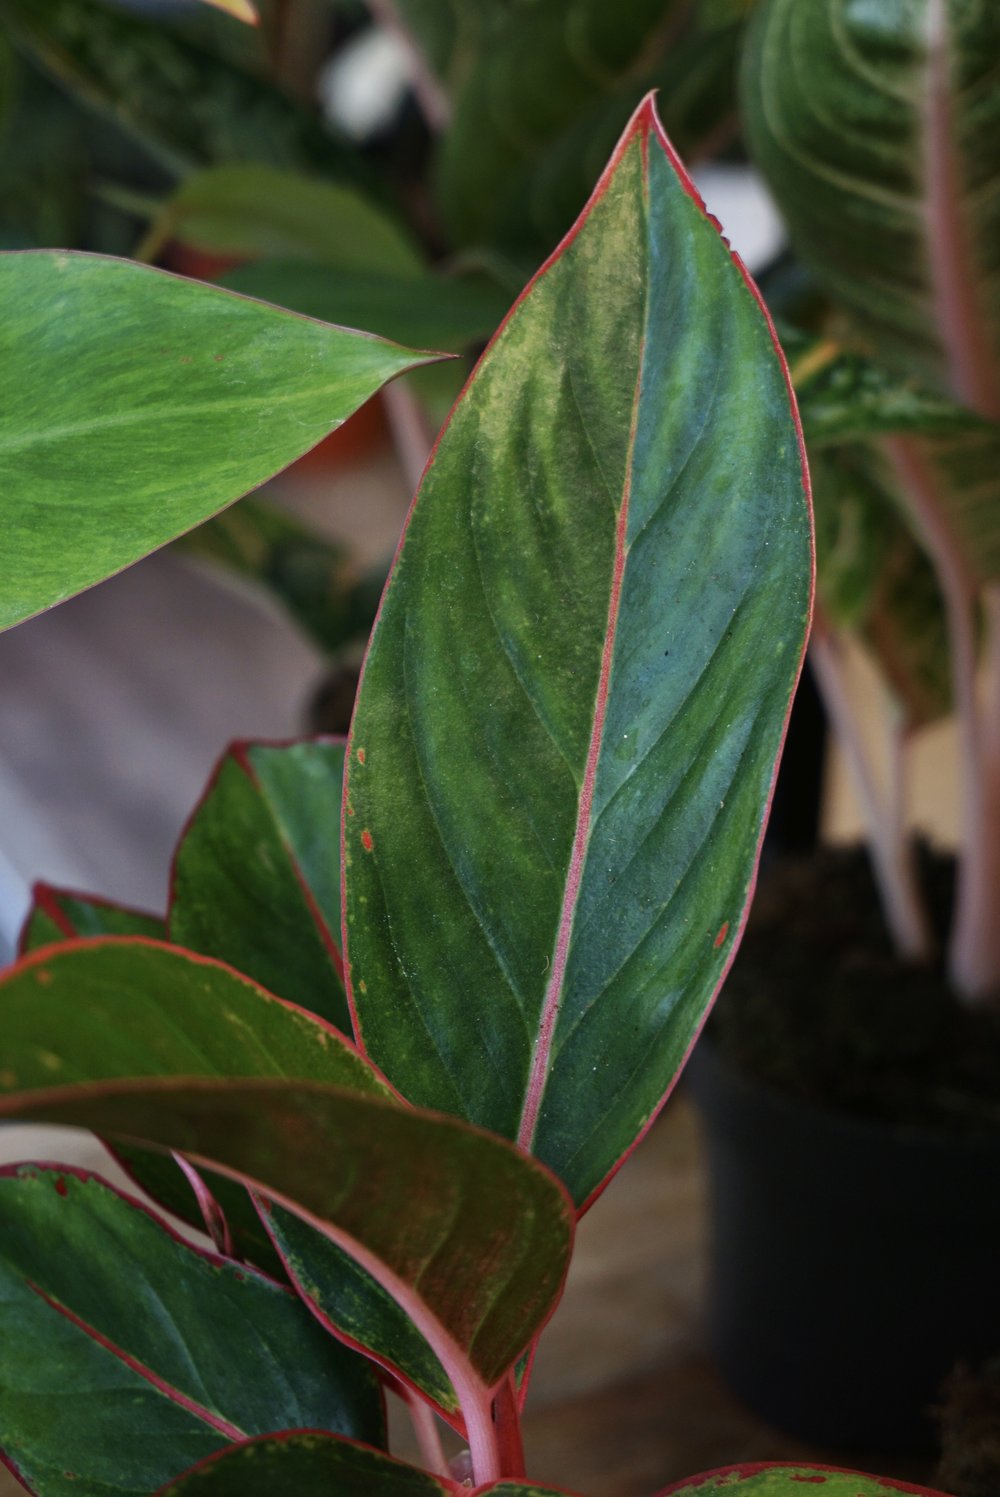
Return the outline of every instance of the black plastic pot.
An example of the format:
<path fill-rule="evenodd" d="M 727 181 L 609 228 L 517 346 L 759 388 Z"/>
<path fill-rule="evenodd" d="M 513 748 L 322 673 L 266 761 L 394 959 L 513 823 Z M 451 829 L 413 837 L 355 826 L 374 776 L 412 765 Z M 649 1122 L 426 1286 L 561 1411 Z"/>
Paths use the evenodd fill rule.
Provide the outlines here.
<path fill-rule="evenodd" d="M 934 1442 L 931 1412 L 943 1379 L 959 1358 L 975 1363 L 1000 1351 L 1000 1137 L 965 1138 L 829 1113 L 772 1091 L 732 1070 L 703 1038 L 684 1075 L 704 1125 L 710 1176 L 711 1281 L 707 1329 L 713 1354 L 731 1389 L 764 1418 L 793 1435 L 825 1446 L 902 1451 L 924 1449 Z"/>

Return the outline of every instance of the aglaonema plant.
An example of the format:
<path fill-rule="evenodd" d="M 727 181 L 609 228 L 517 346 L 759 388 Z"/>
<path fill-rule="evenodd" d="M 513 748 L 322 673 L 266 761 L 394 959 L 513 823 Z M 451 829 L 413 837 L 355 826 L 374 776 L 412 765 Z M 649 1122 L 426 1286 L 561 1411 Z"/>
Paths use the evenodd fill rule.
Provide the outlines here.
<path fill-rule="evenodd" d="M 561 1294 L 576 1223 L 660 1110 L 722 981 L 742 932 L 811 602 L 811 545 L 806 469 L 786 368 L 759 297 L 703 210 L 647 99 L 631 122 L 583 215 L 507 316 L 441 434 L 414 503 L 375 626 L 350 740 L 236 745 L 223 760 L 179 843 L 165 918 L 58 890 L 40 889 L 19 960 L 1 978 L 0 1115 L 96 1129 L 154 1198 L 210 1231 L 214 1252 L 180 1239 L 159 1215 L 95 1176 L 46 1162 L 19 1165 L 0 1175 L 0 1451 L 22 1484 L 42 1497 L 116 1493 L 372 1493 L 440 1497 L 464 1487 L 501 1497 L 547 1497 L 526 1477 L 519 1425 L 533 1349 Z M 353 399 L 423 356 L 129 265 L 43 255 L 9 257 L 3 270 L 35 297 L 4 325 L 23 397 L 4 438 L 18 564 L 4 575 L 9 622 L 55 601 L 235 495 L 341 415 Z M 834 1497 L 920 1489 L 837 1471 L 775 1466 L 726 1468 L 668 1489 L 781 1497 L 819 1483 Z M 426 1470 L 387 1453 L 382 1383 L 411 1402 Z M 469 1475 L 443 1458 L 437 1418 L 467 1442 Z"/>
<path fill-rule="evenodd" d="M 953 705 L 958 723 L 961 827 L 955 909 L 946 964 L 951 987 L 969 1005 L 995 1005 L 1000 997 L 1000 656 L 997 531 L 1000 500 L 1000 317 L 997 214 L 1000 165 L 999 12 L 977 0 L 920 0 L 912 5 L 854 6 L 843 0 L 762 0 L 751 27 L 743 67 L 747 142 L 784 210 L 794 245 L 838 309 L 842 336 L 884 365 L 884 374 L 861 373 L 857 354 L 831 379 L 831 346 L 807 354 L 806 385 L 818 379 L 821 440 L 847 444 L 847 463 L 833 463 L 832 508 L 847 497 L 865 534 L 847 598 L 834 557 L 814 640 L 818 677 L 858 773 L 890 925 L 901 953 L 917 960 L 932 956 L 931 926 L 903 829 L 905 748 L 909 731 Z M 898 747 L 886 790 L 880 790 L 843 688 L 839 660 L 844 631 L 865 635 L 897 703 Z M 899 536 L 906 529 L 917 544 L 900 570 Z M 809 391 L 801 389 L 808 433 Z"/>

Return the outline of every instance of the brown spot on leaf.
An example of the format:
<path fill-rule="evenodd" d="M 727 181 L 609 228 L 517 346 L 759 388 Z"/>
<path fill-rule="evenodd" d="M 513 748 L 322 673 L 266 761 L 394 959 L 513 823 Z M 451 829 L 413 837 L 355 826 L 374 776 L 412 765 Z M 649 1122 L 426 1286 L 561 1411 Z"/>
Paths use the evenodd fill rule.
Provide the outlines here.
<path fill-rule="evenodd" d="M 366 758 L 365 749 L 362 747 L 358 747 L 356 756 L 359 763 L 363 765 L 365 764 Z"/>
<path fill-rule="evenodd" d="M 368 853 L 373 852 L 373 839 L 370 832 L 367 828 L 362 831 L 361 838 L 362 845 Z"/>
<path fill-rule="evenodd" d="M 68 1188 L 64 1178 L 58 1177 L 55 1182 L 55 1190 L 59 1196 L 65 1198 L 68 1193 Z"/>
<path fill-rule="evenodd" d="M 720 929 L 714 941 L 715 948 L 719 948 L 725 940 L 729 930 L 729 922 L 725 922 Z"/>

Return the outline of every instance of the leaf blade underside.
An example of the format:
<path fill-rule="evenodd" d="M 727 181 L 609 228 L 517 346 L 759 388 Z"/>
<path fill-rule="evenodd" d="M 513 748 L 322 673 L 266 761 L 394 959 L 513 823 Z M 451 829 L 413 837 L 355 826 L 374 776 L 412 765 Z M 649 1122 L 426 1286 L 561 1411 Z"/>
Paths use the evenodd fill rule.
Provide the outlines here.
<path fill-rule="evenodd" d="M 533 1147 L 585 1204 L 661 1105 L 724 972 L 740 927 L 810 606 L 810 531 L 801 454 L 783 366 L 762 310 L 676 164 L 648 102 L 637 115 L 581 221 L 529 288 L 486 353 L 440 441 L 413 510 L 367 658 L 351 741 L 345 790 L 345 915 L 350 993 L 365 1048 L 410 1101 L 457 1114 Z"/>

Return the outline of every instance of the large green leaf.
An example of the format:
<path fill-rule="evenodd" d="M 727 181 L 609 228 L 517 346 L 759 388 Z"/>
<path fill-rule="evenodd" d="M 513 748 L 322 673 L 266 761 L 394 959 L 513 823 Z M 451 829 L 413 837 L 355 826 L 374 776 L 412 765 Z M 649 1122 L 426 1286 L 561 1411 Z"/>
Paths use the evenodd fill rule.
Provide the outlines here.
<path fill-rule="evenodd" d="M 168 27 L 101 0 L 5 0 L 0 16 L 22 51 L 69 92 L 141 143 L 160 164 L 177 174 L 225 160 L 249 160 L 352 180 L 364 187 L 374 181 L 371 168 L 360 162 L 352 148 L 267 82 L 239 70 Z"/>
<path fill-rule="evenodd" d="M 242 1437 L 284 1427 L 327 1430 L 381 1445 L 385 1436 L 380 1394 L 371 1367 L 321 1331 L 297 1298 L 257 1273 L 195 1250 L 140 1207 L 93 1175 L 23 1164 L 0 1172 L 0 1449 L 28 1487 L 42 1497 L 72 1497 L 76 1493 L 148 1494 L 188 1465 Z"/>
<path fill-rule="evenodd" d="M 288 1432 L 234 1446 L 207 1460 L 163 1488 L 157 1497 L 283 1497 L 441 1497 L 457 1491 L 455 1485 L 375 1451 L 344 1441 L 311 1434 Z"/>
<path fill-rule="evenodd" d="M 352 1026 L 344 992 L 340 946 L 340 869 L 338 828 L 342 796 L 344 744 L 319 740 L 289 745 L 235 744 L 221 760 L 180 841 L 174 861 L 169 918 L 170 940 L 187 949 L 225 961 L 270 991 L 322 1016 L 349 1034 Z"/>
<path fill-rule="evenodd" d="M 713 1497 L 720 1493 L 742 1497 L 802 1497 L 803 1487 L 823 1487 L 822 1497 L 882 1497 L 891 1492 L 908 1494 L 912 1497 L 946 1497 L 939 1492 L 889 1479 L 825 1467 L 786 1464 L 770 1465 L 755 1464 L 728 1468 L 694 1477 L 666 1489 L 659 1497 Z"/>
<path fill-rule="evenodd" d="M 291 1082 L 191 1080 L 181 1078 L 44 1089 L 28 1088 L 0 1097 L 0 1115 L 91 1127 L 97 1132 L 172 1149 L 245 1182 L 310 1223 L 358 1261 L 405 1310 L 431 1344 L 460 1395 L 473 1448 L 492 1445 L 492 1392 L 551 1313 L 560 1293 L 571 1250 L 573 1220 L 570 1202 L 555 1179 L 512 1145 L 452 1119 L 404 1108 L 334 1087 Z"/>
<path fill-rule="evenodd" d="M 850 308 L 879 355 L 897 359 L 985 413 L 1000 417 L 1000 92 L 994 79 L 1000 42 L 1000 7 L 977 0 L 893 0 L 870 5 L 848 0 L 764 0 L 752 29 L 744 66 L 746 121 L 753 154 L 780 202 L 797 249 L 837 301 Z"/>
<path fill-rule="evenodd" d="M 4 543 L 0 566 L 0 627 L 7 627 L 101 580 L 203 520 L 293 460 L 334 429 L 391 377 L 428 360 L 377 338 L 324 325 L 200 284 L 124 261 L 79 254 L 28 252 L 0 256 L 0 297 L 6 310 L 0 333 L 0 365 L 7 394 L 0 417 L 0 472 L 3 478 Z"/>
<path fill-rule="evenodd" d="M 491 346 L 441 438 L 412 514 L 368 654 L 349 752 L 345 828 L 346 923 L 353 1004 L 367 1050 L 409 1100 L 458 1114 L 532 1147 L 585 1203 L 653 1116 L 677 1072 L 731 959 L 747 906 L 781 736 L 801 657 L 810 593 L 810 530 L 801 452 L 782 361 L 759 303 L 671 154 L 648 101 L 635 118 L 580 224 L 525 294 Z"/>

